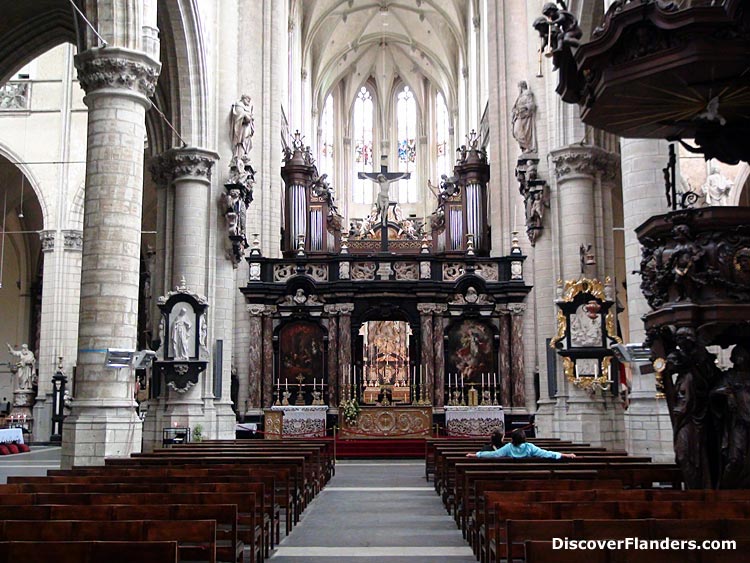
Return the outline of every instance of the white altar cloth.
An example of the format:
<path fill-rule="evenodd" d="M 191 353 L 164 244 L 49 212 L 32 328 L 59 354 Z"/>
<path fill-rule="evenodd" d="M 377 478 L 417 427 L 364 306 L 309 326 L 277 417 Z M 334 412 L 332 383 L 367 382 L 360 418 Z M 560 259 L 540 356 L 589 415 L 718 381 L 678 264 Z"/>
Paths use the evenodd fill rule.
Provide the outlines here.
<path fill-rule="evenodd" d="M 302 438 L 315 437 L 326 437 L 326 416 L 328 409 L 326 405 L 318 406 L 309 405 L 305 406 L 288 405 L 290 406 L 272 406 L 271 409 L 277 411 L 279 410 L 284 412 L 282 433 L 283 437 L 298 437 Z"/>
<path fill-rule="evenodd" d="M 446 428 L 448 435 L 459 436 L 469 436 L 484 437 L 489 436 L 496 431 L 504 432 L 504 412 L 502 406 L 445 406 Z"/>
<path fill-rule="evenodd" d="M 21 428 L 15 427 L 17 428 L 0 429 L 0 443 L 12 443 L 10 442 L 24 443 L 23 434 Z"/>

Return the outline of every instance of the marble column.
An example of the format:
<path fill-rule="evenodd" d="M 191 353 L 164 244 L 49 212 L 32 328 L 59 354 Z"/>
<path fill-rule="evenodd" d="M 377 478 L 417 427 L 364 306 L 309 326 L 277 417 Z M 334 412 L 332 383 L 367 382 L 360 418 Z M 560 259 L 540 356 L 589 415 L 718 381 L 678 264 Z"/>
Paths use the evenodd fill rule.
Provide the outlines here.
<path fill-rule="evenodd" d="M 272 311 L 267 305 L 249 304 L 247 308 L 250 320 L 247 343 L 248 349 L 246 354 L 248 363 L 246 369 L 238 371 L 239 378 L 238 405 L 239 412 L 242 414 L 251 409 L 261 409 L 270 405 L 263 400 L 261 390 L 262 386 L 264 338 L 263 323 L 263 317 L 272 315 Z M 272 339 L 272 334 L 267 336 Z"/>
<path fill-rule="evenodd" d="M 625 255 L 627 279 L 627 310 L 629 322 L 629 333 L 626 337 L 626 342 L 637 343 L 644 342 L 645 332 L 641 317 L 650 309 L 640 290 L 640 269 L 641 247 L 633 230 L 652 216 L 668 212 L 664 193 L 662 169 L 668 161 L 668 145 L 666 141 L 647 139 L 621 139 L 624 232 L 625 236 Z M 655 461 L 674 462 L 671 425 L 665 400 L 656 398 L 654 374 L 640 375 L 637 370 L 631 369 L 632 383 L 629 406 L 625 413 L 626 450 L 632 455 L 650 455 Z"/>
<path fill-rule="evenodd" d="M 266 408 L 271 406 L 273 402 L 274 368 L 273 334 L 274 324 L 273 314 L 276 312 L 276 307 L 267 306 L 262 317 L 262 370 L 258 372 L 255 377 L 262 381 L 262 401 L 261 408 Z"/>
<path fill-rule="evenodd" d="M 349 370 L 352 363 L 351 352 L 351 314 L 354 309 L 354 305 L 345 303 L 336 305 L 339 316 L 338 329 L 338 352 L 339 378 L 339 389 L 343 390 L 345 382 L 349 383 L 344 379 L 349 377 Z M 344 397 L 346 400 L 350 397 Z"/>
<path fill-rule="evenodd" d="M 418 383 L 423 382 L 427 394 L 426 399 L 431 402 L 434 398 L 429 395 L 434 388 L 434 353 L 435 351 L 433 334 L 433 314 L 436 309 L 436 305 L 431 303 L 421 303 L 416 306 L 420 314 L 421 342 L 420 366 L 417 370 Z M 417 400 L 422 398 L 421 386 L 417 385 Z M 420 368 L 422 373 L 420 379 Z"/>
<path fill-rule="evenodd" d="M 436 305 L 433 321 L 435 378 L 434 396 L 433 405 L 436 407 L 443 407 L 445 400 L 445 365 L 444 342 L 445 320 L 443 316 L 448 307 L 444 305 Z"/>
<path fill-rule="evenodd" d="M 510 337 L 511 359 L 510 365 L 511 395 L 511 404 L 514 410 L 526 410 L 524 362 L 523 318 L 526 307 L 523 303 L 513 303 L 508 306 L 510 313 Z"/>
<path fill-rule="evenodd" d="M 328 361 L 328 369 L 326 385 L 327 397 L 326 402 L 329 407 L 335 407 L 338 403 L 338 381 L 339 365 L 338 356 L 339 352 L 338 339 L 338 308 L 334 305 L 325 305 L 325 311 L 328 316 L 328 353 L 327 357 Z"/>
<path fill-rule="evenodd" d="M 509 409 L 512 407 L 512 379 L 511 356 L 510 315 L 506 308 L 498 309 L 499 315 L 499 323 L 498 374 L 500 378 L 500 403 L 504 408 Z"/>
<path fill-rule="evenodd" d="M 86 180 L 77 368 L 75 378 L 76 394 L 71 413 L 64 426 L 61 465 L 65 468 L 75 465 L 101 465 L 106 457 L 122 457 L 141 450 L 142 425 L 134 409 L 135 378 L 133 368 L 110 368 L 105 365 L 107 348 L 135 350 L 137 341 L 137 313 L 138 309 L 145 126 L 145 111 L 150 105 L 148 98 L 153 94 L 161 65 L 144 53 L 111 47 L 88 50 L 76 55 L 75 62 L 81 86 L 86 92 L 84 102 L 88 108 Z"/>

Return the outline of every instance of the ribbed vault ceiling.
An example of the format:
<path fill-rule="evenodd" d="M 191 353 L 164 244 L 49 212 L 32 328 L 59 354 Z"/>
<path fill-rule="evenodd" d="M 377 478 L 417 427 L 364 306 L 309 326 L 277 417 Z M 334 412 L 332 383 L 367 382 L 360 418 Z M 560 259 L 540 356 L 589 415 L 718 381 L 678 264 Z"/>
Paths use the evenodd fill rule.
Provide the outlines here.
<path fill-rule="evenodd" d="M 347 83 L 347 99 L 353 100 L 355 92 L 371 76 L 375 78 L 379 97 L 388 95 L 396 78 L 401 77 L 415 92 L 420 93 L 423 78 L 427 78 L 444 93 L 449 106 L 454 106 L 459 73 L 459 61 L 465 60 L 464 49 L 467 25 L 465 19 L 467 0 L 317 0 L 297 4 L 297 8 L 302 10 L 303 69 L 309 62 L 312 73 L 311 77 L 316 105 L 320 107 L 324 98 L 339 81 L 346 77 L 353 77 Z"/>

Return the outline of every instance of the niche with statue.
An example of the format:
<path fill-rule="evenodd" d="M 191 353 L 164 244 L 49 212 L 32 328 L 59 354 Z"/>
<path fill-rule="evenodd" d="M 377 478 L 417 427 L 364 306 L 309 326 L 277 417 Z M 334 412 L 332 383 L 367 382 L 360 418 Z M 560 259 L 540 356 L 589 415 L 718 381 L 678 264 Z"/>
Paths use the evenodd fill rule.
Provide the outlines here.
<path fill-rule="evenodd" d="M 207 314 L 208 304 L 206 298 L 189 291 L 183 278 L 178 286 L 164 296 L 159 297 L 157 303 L 161 313 L 159 329 L 160 346 L 157 352 L 158 359 L 154 364 L 157 374 L 164 377 L 165 384 L 178 392 L 183 393 L 197 384 L 200 373 L 206 369 L 209 356 L 207 341 L 208 333 Z"/>

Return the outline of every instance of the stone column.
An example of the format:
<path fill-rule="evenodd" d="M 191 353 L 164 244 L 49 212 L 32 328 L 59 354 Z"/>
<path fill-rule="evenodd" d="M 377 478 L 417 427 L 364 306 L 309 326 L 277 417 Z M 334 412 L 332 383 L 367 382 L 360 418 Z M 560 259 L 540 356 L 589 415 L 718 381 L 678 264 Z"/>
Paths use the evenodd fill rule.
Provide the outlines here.
<path fill-rule="evenodd" d="M 436 309 L 436 305 L 431 303 L 421 303 L 416 306 L 420 314 L 421 328 L 421 348 L 420 365 L 422 373 L 422 379 L 418 379 L 418 382 L 424 381 L 426 393 L 430 393 L 434 388 L 434 351 L 435 353 L 433 334 L 433 314 Z M 417 399 L 421 398 L 421 387 L 417 385 Z M 417 378 L 420 378 L 420 367 L 417 370 Z M 431 401 L 433 397 L 427 396 L 427 400 Z"/>
<path fill-rule="evenodd" d="M 343 389 L 346 375 L 352 362 L 351 355 L 351 314 L 354 309 L 354 305 L 346 303 L 335 305 L 336 309 L 339 315 L 338 330 L 338 355 L 339 377 L 339 389 Z"/>
<path fill-rule="evenodd" d="M 561 209 L 564 214 L 560 222 L 561 276 L 563 280 L 577 279 L 580 275 L 579 249 L 582 244 L 596 246 L 594 194 L 594 187 L 596 176 L 596 160 L 599 156 L 600 150 L 589 146 L 574 145 L 551 151 L 552 159 L 554 164 Z"/>
<path fill-rule="evenodd" d="M 328 350 L 327 397 L 326 401 L 329 407 L 335 407 L 338 403 L 338 381 L 339 365 L 338 356 L 339 352 L 338 339 L 338 324 L 337 320 L 338 310 L 336 305 L 325 305 L 324 309 L 328 316 Z"/>
<path fill-rule="evenodd" d="M 193 147 L 168 149 L 164 156 L 172 181 L 174 199 L 172 243 L 171 247 L 172 267 L 172 286 L 179 286 L 183 277 L 189 289 L 200 295 L 207 294 L 207 259 L 209 234 L 207 209 L 211 208 L 209 201 L 212 167 L 219 157 L 215 152 Z M 213 409 L 213 395 L 212 366 L 209 355 L 209 367 L 200 375 L 201 383 L 181 393 L 169 388 L 167 392 L 166 415 L 163 420 L 164 427 L 174 425 L 194 427 L 200 423 L 210 437 L 209 429 L 214 427 L 213 413 L 206 412 L 206 407 Z M 208 307 L 209 354 L 213 351 L 212 341 L 213 329 L 210 319 L 211 311 Z"/>
<path fill-rule="evenodd" d="M 651 216 L 668 212 L 664 191 L 662 168 L 666 165 L 668 157 L 668 145 L 666 141 L 646 139 L 621 139 L 623 198 L 623 210 L 627 283 L 627 308 L 629 323 L 629 333 L 625 340 L 632 343 L 644 342 L 645 334 L 642 316 L 651 309 L 640 291 L 640 277 L 637 273 L 640 269 L 641 247 L 633 230 Z M 632 387 L 629 406 L 625 413 L 626 450 L 633 455 L 650 455 L 655 461 L 674 462 L 671 424 L 665 400 L 656 398 L 654 374 L 642 375 L 631 369 Z"/>
<path fill-rule="evenodd" d="M 445 400 L 445 365 L 444 342 L 445 320 L 443 315 L 447 309 L 447 305 L 436 305 L 433 321 L 434 351 L 435 371 L 435 387 L 433 405 L 436 407 L 443 407 Z"/>
<path fill-rule="evenodd" d="M 498 373 L 500 380 L 500 403 L 507 409 L 512 408 L 512 379 L 511 356 L 510 317 L 508 310 L 503 306 L 496 306 L 496 310 L 499 314 L 499 336 L 498 359 Z"/>
<path fill-rule="evenodd" d="M 106 350 L 112 348 L 135 350 L 137 341 L 137 313 L 138 309 L 145 126 L 145 111 L 150 105 L 148 98 L 153 94 L 161 65 L 143 53 L 112 47 L 85 50 L 76 56 L 75 63 L 82 88 L 87 92 L 84 101 L 88 108 L 87 157 L 78 354 L 75 386 L 76 394 L 71 413 L 64 426 L 61 466 L 103 464 L 105 457 L 127 456 L 141 449 L 141 422 L 134 410 L 135 375 L 132 368 L 110 368 L 105 366 Z"/>
<path fill-rule="evenodd" d="M 207 210 L 213 207 L 209 199 L 213 164 L 220 158 L 217 153 L 200 148 L 185 147 L 168 150 L 165 155 L 171 167 L 174 196 L 174 213 L 172 247 L 172 285 L 178 285 L 184 276 L 188 288 L 199 294 L 206 294 L 206 262 L 209 233 L 209 214 Z"/>

